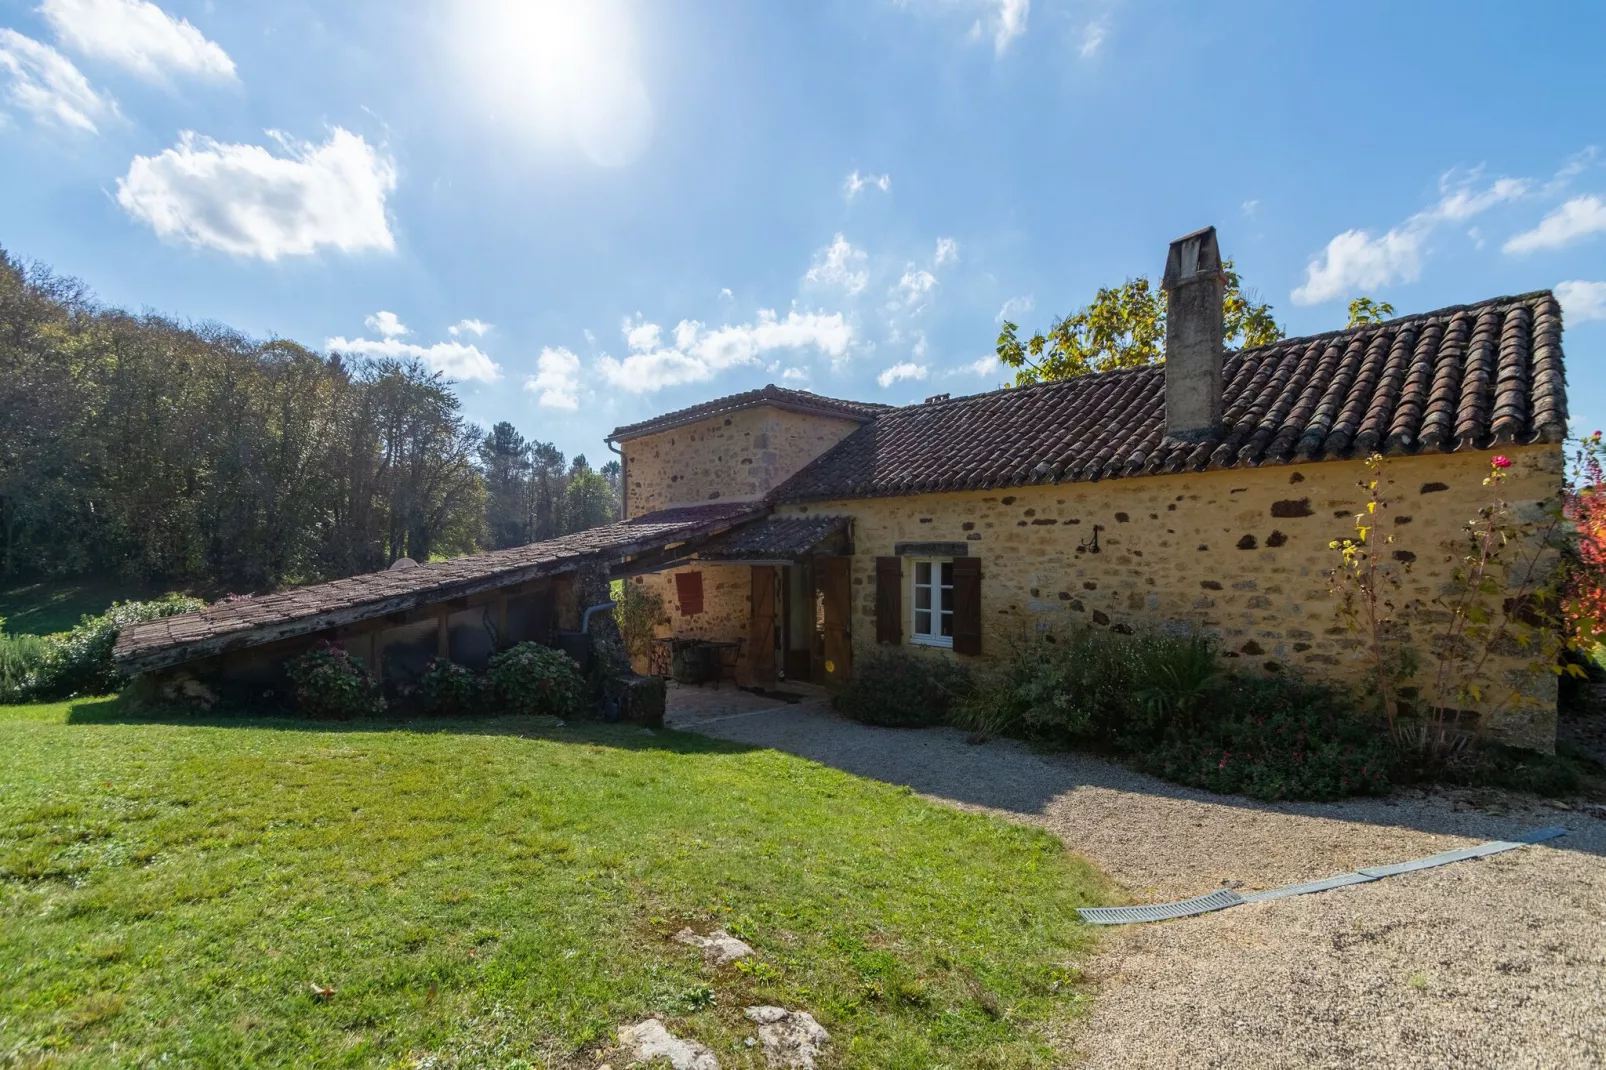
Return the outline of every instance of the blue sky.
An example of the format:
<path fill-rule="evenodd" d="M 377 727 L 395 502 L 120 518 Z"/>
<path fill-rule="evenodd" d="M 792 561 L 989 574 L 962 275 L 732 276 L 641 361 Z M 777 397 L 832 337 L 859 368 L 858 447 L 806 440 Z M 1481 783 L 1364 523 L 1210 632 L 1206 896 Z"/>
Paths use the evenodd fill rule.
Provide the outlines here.
<path fill-rule="evenodd" d="M 1347 299 L 1363 292 L 1392 302 L 1402 314 L 1542 287 L 1561 288 L 1575 430 L 1606 424 L 1606 103 L 1597 50 L 1606 36 L 1606 4 L 1547 4 L 1543 18 L 1497 3 L 1195 4 L 1029 0 L 827 0 L 810 4 L 507 0 L 206 3 L 183 0 L 0 0 L 0 246 L 84 279 L 106 302 L 361 352 L 416 353 L 459 379 L 467 413 L 599 458 L 611 427 L 767 381 L 888 403 L 989 389 L 1007 378 L 990 358 L 1002 314 L 1037 328 L 1132 274 L 1159 274 L 1168 240 L 1210 223 L 1246 278 L 1294 335 L 1342 327 Z"/>

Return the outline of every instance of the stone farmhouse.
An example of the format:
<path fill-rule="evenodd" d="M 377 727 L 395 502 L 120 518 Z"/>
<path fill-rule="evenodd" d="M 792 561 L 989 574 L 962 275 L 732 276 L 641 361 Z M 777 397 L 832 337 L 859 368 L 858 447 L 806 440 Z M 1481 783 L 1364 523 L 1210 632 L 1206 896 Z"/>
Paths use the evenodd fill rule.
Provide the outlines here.
<path fill-rule="evenodd" d="M 1327 574 L 1364 503 L 1367 456 L 1383 454 L 1388 528 L 1413 642 L 1427 642 L 1435 608 L 1467 543 L 1466 525 L 1490 498 L 1483 481 L 1496 454 L 1510 458 L 1502 495 L 1532 529 L 1560 510 L 1567 416 L 1559 305 L 1549 291 L 1505 297 L 1230 353 L 1223 348 L 1221 260 L 1213 227 L 1172 243 L 1165 270 L 1168 327 L 1165 364 L 892 408 L 770 386 L 706 402 L 612 432 L 624 468 L 624 520 L 547 543 L 290 590 L 132 627 L 118 640 L 117 659 L 129 672 L 172 671 L 263 679 L 316 637 L 339 638 L 387 678 L 414 672 L 432 655 L 481 664 L 495 646 L 527 638 L 572 643 L 586 607 L 606 600 L 606 580 L 622 578 L 663 596 L 662 637 L 720 642 L 739 681 L 767 687 L 782 679 L 836 685 L 852 674 L 855 656 L 895 645 L 930 657 L 986 658 L 1022 634 L 1077 626 L 1211 632 L 1239 667 L 1359 684 L 1371 670 L 1364 646 L 1340 621 Z M 1523 704 L 1484 711 L 1491 736 L 1547 750 L 1554 747 L 1556 680 L 1516 649 L 1498 652 L 1494 671 L 1524 694 Z"/>

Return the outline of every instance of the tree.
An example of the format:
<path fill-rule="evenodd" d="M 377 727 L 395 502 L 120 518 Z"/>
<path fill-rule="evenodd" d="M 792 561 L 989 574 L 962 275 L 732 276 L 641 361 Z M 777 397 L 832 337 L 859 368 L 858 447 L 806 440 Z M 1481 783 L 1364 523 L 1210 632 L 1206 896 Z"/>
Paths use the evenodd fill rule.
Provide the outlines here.
<path fill-rule="evenodd" d="M 606 462 L 599 471 L 609 484 L 610 494 L 614 504 L 614 513 L 616 517 L 622 516 L 624 511 L 623 492 L 623 471 L 621 461 L 616 459 Z"/>
<path fill-rule="evenodd" d="M 1093 302 L 1022 343 L 1018 337 L 1018 324 L 1004 322 L 995 351 L 1004 364 L 1017 369 L 1016 385 L 1065 379 L 1085 374 L 1162 363 L 1164 356 L 1166 296 L 1142 275 L 1114 288 L 1101 288 Z M 1271 306 L 1242 289 L 1240 277 L 1229 258 L 1222 266 L 1228 280 L 1223 305 L 1226 342 L 1244 349 L 1267 345 L 1285 337 L 1273 316 Z"/>
<path fill-rule="evenodd" d="M 1362 296 L 1351 301 L 1348 307 L 1348 318 L 1346 329 L 1353 328 L 1368 324 L 1380 323 L 1395 316 L 1395 308 L 1390 303 L 1375 301 L 1371 297 Z"/>
<path fill-rule="evenodd" d="M 97 305 L 82 285 L 0 253 L 0 575 L 79 575 L 113 572 L 241 592 L 381 569 L 403 553 L 418 557 L 477 549 L 484 521 L 483 481 L 475 463 L 483 435 L 465 422 L 451 384 L 415 362 L 348 360 L 280 340 L 255 340 L 218 325 L 189 325 Z"/>
<path fill-rule="evenodd" d="M 612 491 L 606 478 L 591 468 L 583 455 L 577 455 L 572 463 L 564 498 L 564 526 L 567 533 L 578 532 L 613 521 L 616 515 Z"/>
<path fill-rule="evenodd" d="M 567 483 L 564 453 L 552 443 L 534 442 L 529 449 L 531 468 L 526 500 L 526 514 L 532 541 L 542 541 L 554 538 L 564 533 L 563 514 L 563 501 Z"/>
<path fill-rule="evenodd" d="M 530 519 L 525 505 L 532 465 L 529 453 L 530 446 L 510 423 L 503 421 L 494 425 L 479 447 L 478 456 L 485 484 L 487 533 L 492 548 L 504 548 L 522 545 L 532 541 Z"/>

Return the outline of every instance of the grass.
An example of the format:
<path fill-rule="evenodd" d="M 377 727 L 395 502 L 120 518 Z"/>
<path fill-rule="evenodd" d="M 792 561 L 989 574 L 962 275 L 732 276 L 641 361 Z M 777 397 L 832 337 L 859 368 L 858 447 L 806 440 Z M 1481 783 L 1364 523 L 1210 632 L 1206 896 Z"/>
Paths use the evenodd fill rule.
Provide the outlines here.
<path fill-rule="evenodd" d="M 833 1034 L 826 1066 L 1005 1068 L 1055 1065 L 1050 1043 L 1087 1000 L 1077 968 L 1093 942 L 1073 908 L 1103 900 L 1104 880 L 1047 834 L 927 803 L 907 791 L 781 754 L 678 733 L 528 719 L 350 727 L 224 717 L 139 719 L 114 698 L 0 709 L 0 1066 L 64 1065 L 593 1066 L 617 1024 L 653 1013 L 714 1049 L 724 1067 L 760 1067 L 741 1008 L 759 1002 L 811 1010 Z M 730 929 L 757 949 L 756 961 L 716 971 L 669 937 L 684 926 Z"/>
<path fill-rule="evenodd" d="M 82 616 L 103 614 L 113 602 L 155 598 L 173 589 L 175 585 L 110 577 L 28 581 L 14 583 L 0 588 L 0 617 L 5 619 L 4 631 L 13 634 L 45 635 L 68 630 L 77 624 Z"/>

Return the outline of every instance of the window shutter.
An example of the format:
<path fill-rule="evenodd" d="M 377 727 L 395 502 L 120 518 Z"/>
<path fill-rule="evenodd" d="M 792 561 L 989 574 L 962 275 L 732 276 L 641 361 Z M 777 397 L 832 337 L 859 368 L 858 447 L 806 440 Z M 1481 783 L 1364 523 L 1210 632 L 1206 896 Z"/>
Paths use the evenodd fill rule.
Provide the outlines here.
<path fill-rule="evenodd" d="M 902 562 L 900 557 L 876 557 L 876 580 L 875 595 L 876 617 L 876 640 L 882 644 L 899 644 L 902 640 Z"/>
<path fill-rule="evenodd" d="M 675 573 L 675 583 L 680 611 L 683 616 L 699 615 L 703 610 L 703 577 L 700 571 Z"/>
<path fill-rule="evenodd" d="M 981 652 L 981 601 L 980 590 L 981 570 L 979 558 L 964 557 L 953 560 L 953 648 L 956 653 L 978 656 Z"/>

